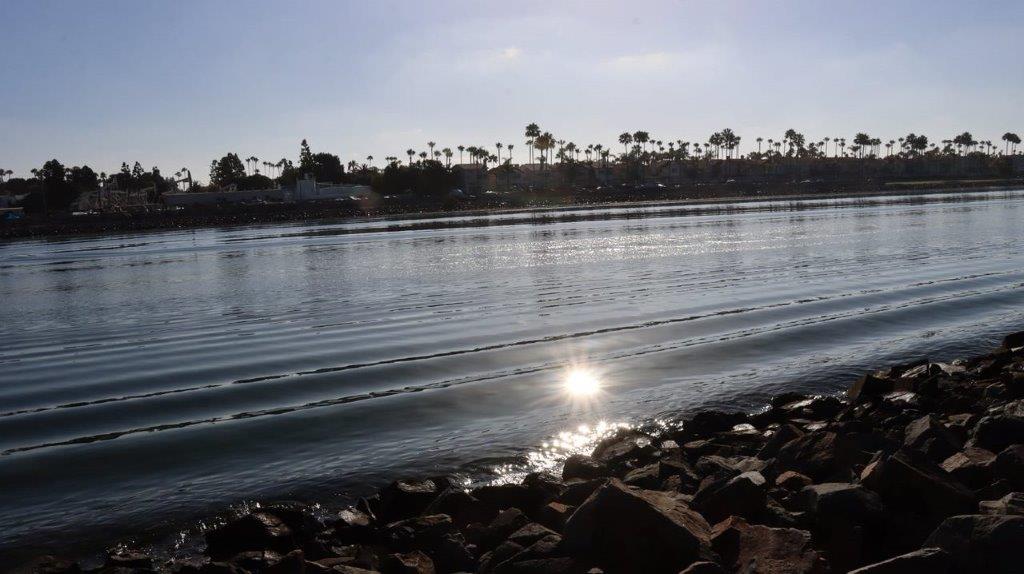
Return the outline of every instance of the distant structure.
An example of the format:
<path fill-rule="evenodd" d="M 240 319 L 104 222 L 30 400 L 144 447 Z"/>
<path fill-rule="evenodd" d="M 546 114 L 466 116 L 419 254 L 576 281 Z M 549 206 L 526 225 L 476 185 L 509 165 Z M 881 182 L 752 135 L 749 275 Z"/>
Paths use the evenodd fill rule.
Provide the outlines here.
<path fill-rule="evenodd" d="M 369 186 L 344 184 L 320 183 L 311 177 L 307 177 L 297 181 L 294 187 L 283 187 L 254 190 L 237 190 L 233 189 L 211 192 L 194 192 L 166 193 L 161 196 L 166 205 L 175 207 L 184 206 L 228 204 L 285 203 L 298 203 L 315 201 L 359 200 L 371 197 L 374 193 Z"/>

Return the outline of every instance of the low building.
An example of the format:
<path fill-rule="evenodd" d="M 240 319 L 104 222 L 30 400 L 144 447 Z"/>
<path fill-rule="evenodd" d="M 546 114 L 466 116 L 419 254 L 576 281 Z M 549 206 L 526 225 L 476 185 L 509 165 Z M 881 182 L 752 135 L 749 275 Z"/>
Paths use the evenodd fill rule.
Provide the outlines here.
<path fill-rule="evenodd" d="M 166 205 L 173 206 L 278 203 L 297 203 L 315 201 L 359 200 L 371 197 L 375 194 L 369 186 L 344 184 L 320 183 L 310 177 L 297 181 L 295 187 L 283 187 L 255 190 L 228 190 L 209 192 L 175 193 L 165 193 L 162 197 Z"/>

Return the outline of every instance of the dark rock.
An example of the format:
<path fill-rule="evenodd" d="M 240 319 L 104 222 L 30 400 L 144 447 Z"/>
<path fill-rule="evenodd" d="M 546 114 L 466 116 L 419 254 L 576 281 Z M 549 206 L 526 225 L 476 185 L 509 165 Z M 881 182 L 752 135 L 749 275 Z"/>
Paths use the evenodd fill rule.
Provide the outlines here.
<path fill-rule="evenodd" d="M 1009 446 L 998 454 L 992 464 L 992 468 L 997 476 L 1008 481 L 1016 489 L 1024 489 L 1024 444 L 1017 444 Z"/>
<path fill-rule="evenodd" d="M 550 558 L 544 558 L 515 561 L 507 565 L 502 565 L 496 572 L 499 574 L 570 574 L 578 571 L 579 566 L 576 560 L 571 557 L 554 557 Z"/>
<path fill-rule="evenodd" d="M 834 432 L 820 431 L 815 431 L 786 443 L 779 451 L 775 459 L 779 471 L 794 470 L 806 475 L 817 481 L 826 479 L 835 473 L 838 469 L 836 462 L 836 448 L 837 436 Z"/>
<path fill-rule="evenodd" d="M 775 483 L 778 486 L 793 491 L 800 490 L 800 489 L 813 483 L 813 481 L 807 476 L 794 471 L 785 471 L 776 478 Z"/>
<path fill-rule="evenodd" d="M 445 514 L 450 516 L 457 527 L 462 528 L 473 522 L 484 523 L 489 522 L 494 516 L 494 510 L 482 504 L 479 500 L 464 490 L 457 488 L 449 488 L 431 502 L 422 514 Z"/>
<path fill-rule="evenodd" d="M 971 488 L 979 488 L 991 482 L 993 474 L 992 465 L 996 455 L 982 448 L 968 447 L 960 452 L 954 454 L 941 463 L 940 467 L 959 481 Z"/>
<path fill-rule="evenodd" d="M 867 467 L 862 474 L 862 481 L 866 486 L 880 495 L 884 503 L 888 506 L 909 511 L 937 522 L 948 516 L 972 512 L 976 505 L 973 493 L 964 485 L 924 457 L 911 451 L 902 450 L 888 456 L 884 456 Z"/>
<path fill-rule="evenodd" d="M 508 536 L 508 540 L 526 548 L 535 542 L 550 535 L 556 534 L 555 532 L 540 524 L 536 523 L 528 523 Z"/>
<path fill-rule="evenodd" d="M 594 450 L 591 456 L 597 463 L 608 468 L 619 466 L 629 460 L 645 460 L 655 452 L 652 436 L 632 430 L 622 430 L 601 441 Z"/>
<path fill-rule="evenodd" d="M 314 516 L 307 505 L 299 502 L 289 502 L 274 502 L 263 506 L 260 510 L 271 514 L 277 517 L 291 529 L 293 535 L 298 539 L 312 538 L 324 528 L 324 524 Z"/>
<path fill-rule="evenodd" d="M 428 479 L 424 480 L 401 480 L 393 482 L 380 491 L 380 498 L 379 509 L 375 512 L 381 521 L 387 523 L 420 515 L 442 491 L 433 480 Z"/>
<path fill-rule="evenodd" d="M 818 554 L 811 547 L 811 533 L 803 530 L 787 528 L 775 528 L 759 525 L 751 525 L 741 518 L 731 517 L 715 525 L 712 531 L 711 540 L 713 548 L 722 558 L 722 562 L 730 571 L 754 574 L 771 574 L 780 573 L 795 574 L 821 572 Z"/>
<path fill-rule="evenodd" d="M 494 571 L 496 567 L 522 552 L 524 548 L 515 543 L 506 541 L 490 551 L 481 556 L 479 564 L 479 572 L 485 573 Z"/>
<path fill-rule="evenodd" d="M 631 486 L 635 486 L 640 488 L 653 489 L 658 487 L 662 483 L 661 466 L 659 462 L 655 462 L 645 466 L 631 470 L 624 475 L 623 482 Z"/>
<path fill-rule="evenodd" d="M 712 410 L 706 410 L 697 413 L 690 419 L 684 422 L 682 432 L 688 438 L 705 438 L 713 434 L 729 430 L 736 425 L 746 422 L 748 417 L 745 413 L 738 412 L 728 413 Z"/>
<path fill-rule="evenodd" d="M 923 453 L 935 462 L 943 461 L 957 452 L 963 447 L 962 441 L 952 432 L 939 422 L 937 418 L 932 415 L 927 415 L 912 422 L 906 427 L 904 445 Z"/>
<path fill-rule="evenodd" d="M 765 478 L 758 472 L 746 472 L 732 478 L 721 480 L 702 488 L 695 495 L 692 502 L 692 507 L 697 510 L 711 523 L 716 523 L 732 515 L 741 516 L 747 518 L 755 518 L 761 514 L 765 507 L 766 501 L 767 484 Z"/>
<path fill-rule="evenodd" d="M 24 566 L 21 570 L 24 574 L 79 574 L 81 569 L 78 563 L 65 558 L 51 555 L 45 555 L 33 560 Z"/>
<path fill-rule="evenodd" d="M 859 568 L 848 574 L 944 574 L 950 571 L 949 553 L 937 548 L 923 548 L 923 549 L 891 558 L 887 560 Z"/>
<path fill-rule="evenodd" d="M 470 493 L 483 505 L 495 511 L 504 510 L 510 508 L 516 508 L 529 512 L 546 502 L 544 494 L 520 484 L 502 484 L 500 485 L 488 485 L 476 488 Z"/>
<path fill-rule="evenodd" d="M 274 550 L 285 553 L 295 548 L 295 542 L 290 528 L 277 517 L 269 513 L 257 512 L 233 520 L 220 527 L 206 532 L 207 554 L 215 559 L 230 557 L 246 551 L 256 551 L 266 549 Z"/>
<path fill-rule="evenodd" d="M 1013 444 L 1024 444 L 1024 418 L 1010 415 L 990 415 L 982 418 L 975 426 L 971 434 L 974 445 L 994 452 L 998 452 Z"/>
<path fill-rule="evenodd" d="M 840 523 L 851 523 L 861 525 L 871 525 L 876 523 L 883 517 L 884 507 L 879 495 L 859 485 L 843 483 L 825 483 L 804 487 L 798 495 L 802 507 L 824 526 Z"/>
<path fill-rule="evenodd" d="M 306 570 L 306 562 L 302 550 L 294 550 L 284 556 L 278 561 L 263 570 L 263 574 L 305 574 Z"/>
<path fill-rule="evenodd" d="M 450 572 L 473 571 L 477 569 L 478 563 L 472 552 L 459 534 L 445 536 L 434 549 L 433 556 L 435 567 L 442 572 Z"/>
<path fill-rule="evenodd" d="M 153 565 L 153 560 L 151 556 L 142 552 L 128 551 L 119 551 L 109 553 L 106 559 L 106 567 L 118 567 L 142 569 L 152 569 Z"/>
<path fill-rule="evenodd" d="M 435 568 L 432 559 L 427 555 L 419 551 L 409 552 L 411 553 L 399 554 L 391 554 L 386 557 L 382 564 L 382 574 L 435 574 Z"/>
<path fill-rule="evenodd" d="M 806 433 L 794 425 L 788 423 L 779 426 L 770 436 L 757 454 L 758 458 L 766 460 L 775 457 L 780 449 L 786 444 L 798 438 L 802 437 Z"/>
<path fill-rule="evenodd" d="M 1024 543 L 1024 516 L 961 515 L 948 518 L 926 539 L 925 546 L 941 548 L 950 554 L 954 572 L 984 572 L 989 574 L 1012 573 L 1021 573 L 1021 550 Z"/>
<path fill-rule="evenodd" d="M 866 374 L 857 380 L 850 388 L 847 392 L 847 398 L 852 402 L 856 402 L 868 398 L 882 395 L 893 391 L 893 382 L 891 379 L 878 377 L 872 374 Z"/>
<path fill-rule="evenodd" d="M 571 552 L 596 559 L 597 563 L 616 571 L 676 573 L 693 562 L 714 558 L 710 548 L 710 528 L 705 520 L 677 496 L 668 493 L 631 488 L 614 478 L 587 499 L 568 520 L 563 532 L 565 545 Z"/>
<path fill-rule="evenodd" d="M 678 574 L 727 574 L 727 571 L 718 564 L 714 562 L 703 561 L 694 563 Z"/>
<path fill-rule="evenodd" d="M 365 513 L 354 508 L 350 508 L 340 511 L 329 523 L 333 529 L 338 540 L 346 544 L 366 542 L 371 541 L 375 535 L 371 517 Z"/>
<path fill-rule="evenodd" d="M 1013 492 L 997 500 L 987 500 L 979 502 L 979 510 L 981 514 L 998 515 L 1024 515 L 1024 493 L 1017 492 Z"/>
<path fill-rule="evenodd" d="M 556 531 L 560 531 L 571 514 L 576 508 L 559 502 L 550 502 L 539 510 L 538 515 L 538 521 L 542 524 Z"/>
<path fill-rule="evenodd" d="M 519 509 L 512 508 L 500 512 L 488 526 L 483 531 L 480 541 L 480 547 L 485 550 L 490 549 L 495 547 L 505 540 L 513 533 L 531 522 Z"/>
<path fill-rule="evenodd" d="M 600 487 L 604 485 L 607 481 L 606 479 L 592 479 L 567 482 L 565 489 L 556 501 L 575 507 L 578 506 Z"/>
<path fill-rule="evenodd" d="M 1024 331 L 1016 332 L 1005 336 L 1002 341 L 1002 349 L 1012 350 L 1024 346 Z"/>
<path fill-rule="evenodd" d="M 383 538 L 389 547 L 397 550 L 404 551 L 415 549 L 427 550 L 437 547 L 444 538 L 453 533 L 454 527 L 450 517 L 443 514 L 416 517 L 394 522 L 386 526 L 383 532 Z"/>
<path fill-rule="evenodd" d="M 260 572 L 282 560 L 282 554 L 271 550 L 251 550 L 236 554 L 230 559 L 230 563 L 239 568 L 252 572 Z"/>

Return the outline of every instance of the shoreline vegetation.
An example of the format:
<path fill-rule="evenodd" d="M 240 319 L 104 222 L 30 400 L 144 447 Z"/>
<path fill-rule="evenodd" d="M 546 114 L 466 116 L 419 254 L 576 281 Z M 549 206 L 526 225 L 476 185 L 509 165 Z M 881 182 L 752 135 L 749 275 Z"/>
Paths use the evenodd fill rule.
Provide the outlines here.
<path fill-rule="evenodd" d="M 600 442 L 592 453 L 569 456 L 559 475 L 531 473 L 518 483 L 488 485 L 466 490 L 448 476 L 397 480 L 352 507 L 322 518 L 300 503 L 267 504 L 206 531 L 203 554 L 166 562 L 140 551 L 112 550 L 97 573 L 386 573 L 483 572 L 500 573 L 797 573 L 1020 573 L 1024 526 L 1024 331 L 1007 335 L 999 348 L 980 356 L 943 364 L 921 359 L 866 374 L 852 382 L 844 398 L 783 393 L 758 413 L 698 411 L 656 432 L 621 428 Z M 50 556 L 39 558 L 24 571 L 55 573 L 83 572 L 78 564 Z"/>
<path fill-rule="evenodd" d="M 420 228 L 437 228 L 445 225 L 428 223 L 433 219 L 456 217 L 464 218 L 514 214 L 532 214 L 537 223 L 550 221 L 544 214 L 551 211 L 571 212 L 599 208 L 637 208 L 726 204 L 748 202 L 826 200 L 907 195 L 911 196 L 958 192 L 1006 191 L 1024 188 L 1024 178 L 1012 179 L 940 180 L 890 182 L 882 184 L 854 186 L 830 186 L 827 192 L 816 186 L 790 184 L 764 189 L 745 189 L 741 186 L 711 186 L 695 191 L 667 190 L 643 193 L 629 189 L 600 193 L 587 190 L 582 194 L 536 194 L 531 198 L 522 197 L 511 207 L 507 198 L 497 202 L 451 205 L 445 209 L 433 204 L 406 204 L 390 206 L 364 202 L 206 206 L 149 213 L 101 213 L 85 215 L 57 214 L 0 224 L 0 239 L 13 239 L 234 227 L 281 223 L 342 223 L 407 220 L 420 221 Z M 573 220 L 571 215 L 557 220 Z M 472 226 L 471 222 L 456 226 Z"/>
<path fill-rule="evenodd" d="M 446 147 L 427 141 L 428 151 L 408 150 L 375 163 L 373 156 L 344 164 L 337 154 L 313 151 L 306 140 L 301 141 L 297 162 L 287 158 L 272 162 L 231 152 L 210 162 L 208 184 L 199 183 L 187 166 L 171 174 L 125 161 L 116 173 L 97 172 L 88 166 L 68 166 L 53 158 L 26 177 L 15 177 L 13 170 L 0 169 L 0 238 L 77 234 L 341 218 L 646 201 L 698 201 L 800 194 L 837 194 L 944 187 L 969 187 L 1021 180 L 1024 175 L 1024 155 L 1016 148 L 1022 139 L 1014 132 L 1004 132 L 1000 141 L 978 140 L 968 131 L 937 143 L 917 133 L 886 141 L 861 132 L 852 137 L 825 137 L 815 141 L 791 128 L 777 139 L 757 137 L 741 154 L 741 137 L 728 127 L 702 141 L 660 140 L 645 131 L 620 133 L 617 145 L 577 145 L 530 123 L 524 130 L 526 163 L 514 163 L 514 144 Z M 280 190 L 316 189 L 320 184 L 333 190 L 334 199 L 326 200 L 317 194 L 283 194 Z"/>

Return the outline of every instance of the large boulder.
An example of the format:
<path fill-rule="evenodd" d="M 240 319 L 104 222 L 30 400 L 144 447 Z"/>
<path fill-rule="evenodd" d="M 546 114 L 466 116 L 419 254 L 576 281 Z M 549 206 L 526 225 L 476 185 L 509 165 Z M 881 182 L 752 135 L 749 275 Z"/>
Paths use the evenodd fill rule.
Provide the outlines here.
<path fill-rule="evenodd" d="M 281 519 L 272 514 L 264 512 L 256 512 L 232 520 L 220 527 L 206 531 L 205 536 L 207 545 L 206 554 L 215 559 L 221 559 L 230 557 L 243 552 L 269 550 L 286 553 L 296 547 L 292 531 Z"/>
<path fill-rule="evenodd" d="M 1016 492 L 1012 492 L 997 500 L 987 500 L 979 502 L 979 512 L 983 514 L 998 515 L 1024 515 L 1024 493 Z"/>
<path fill-rule="evenodd" d="M 937 548 L 925 548 L 898 556 L 853 570 L 848 574 L 946 574 L 950 571 L 949 553 Z"/>
<path fill-rule="evenodd" d="M 926 415 L 908 424 L 905 430 L 904 446 L 923 453 L 935 462 L 941 462 L 960 450 L 963 446 L 962 442 L 953 432 L 948 429 L 933 415 Z"/>
<path fill-rule="evenodd" d="M 608 475 L 608 471 L 606 467 L 589 456 L 580 454 L 575 454 L 568 457 L 563 465 L 562 480 L 579 479 L 591 479 L 603 477 Z"/>
<path fill-rule="evenodd" d="M 696 561 L 713 559 L 714 555 L 710 548 L 710 526 L 677 495 L 628 487 L 617 479 L 612 479 L 589 497 L 568 520 L 563 530 L 565 547 L 572 553 L 591 558 L 615 571 L 666 573 L 674 574 Z"/>
<path fill-rule="evenodd" d="M 420 515 L 443 490 L 433 479 L 424 480 L 399 480 L 393 482 L 380 491 L 380 501 L 376 513 L 378 518 L 386 523 Z"/>
<path fill-rule="evenodd" d="M 423 552 L 417 551 L 403 554 L 392 554 L 387 556 L 382 563 L 382 574 L 433 574 L 436 572 L 434 564 L 431 558 Z"/>
<path fill-rule="evenodd" d="M 646 434 L 631 430 L 622 430 L 603 440 L 596 447 L 590 456 L 599 464 L 609 468 L 618 467 L 630 460 L 645 460 L 656 451 L 652 437 Z"/>
<path fill-rule="evenodd" d="M 999 452 L 1013 444 L 1024 444 L 1024 417 L 1003 414 L 985 416 L 976 424 L 971 434 L 972 440 L 975 445 L 993 452 Z"/>
<path fill-rule="evenodd" d="M 695 495 L 692 502 L 692 507 L 697 510 L 711 523 L 716 523 L 732 515 L 753 519 L 759 516 L 765 509 L 767 488 L 767 482 L 759 472 L 752 471 L 743 473 L 731 478 L 718 480 L 701 488 Z"/>
<path fill-rule="evenodd" d="M 883 516 L 884 506 L 879 495 L 859 485 L 844 483 L 825 483 L 803 487 L 799 494 L 799 505 L 823 526 L 845 523 L 852 523 L 860 525 L 871 525 L 877 523 Z"/>
<path fill-rule="evenodd" d="M 1024 547 L 1024 516 L 988 515 L 962 515 L 948 518 L 940 524 L 925 542 L 925 546 L 941 548 L 951 555 L 951 561 L 954 572 L 998 574 L 1020 573 L 1022 569 L 1022 559 L 1021 552 Z"/>
<path fill-rule="evenodd" d="M 940 467 L 958 480 L 969 487 L 975 489 L 981 488 L 992 481 L 993 474 L 992 465 L 995 459 L 995 454 L 987 450 L 976 447 L 968 447 L 952 455 L 941 463 Z"/>
<path fill-rule="evenodd" d="M 999 453 L 996 457 L 992 465 L 996 475 L 1001 478 L 1007 480 L 1016 489 L 1024 489 L 1024 444 L 1016 444 L 1008 447 Z"/>
<path fill-rule="evenodd" d="M 837 436 L 835 432 L 821 431 L 816 431 L 808 433 L 785 444 L 778 452 L 775 458 L 778 471 L 793 470 L 809 476 L 815 480 L 825 480 L 837 471 Z"/>
<path fill-rule="evenodd" d="M 888 378 L 879 377 L 873 374 L 866 374 L 853 383 L 847 392 L 847 397 L 850 402 L 857 402 L 863 399 L 880 396 L 893 391 L 894 387 L 893 381 Z"/>
<path fill-rule="evenodd" d="M 731 517 L 715 525 L 711 535 L 712 547 L 720 555 L 722 563 L 730 571 L 751 574 L 805 574 L 825 571 L 818 555 L 811 547 L 811 533 L 793 528 L 775 528 L 759 525 L 750 525 L 740 517 Z"/>
<path fill-rule="evenodd" d="M 912 451 L 901 450 L 891 455 L 882 457 L 865 468 L 861 476 L 863 484 L 879 494 L 886 506 L 907 511 L 927 518 L 935 523 L 949 516 L 973 512 L 976 506 L 974 495 L 968 488 L 923 456 Z"/>

